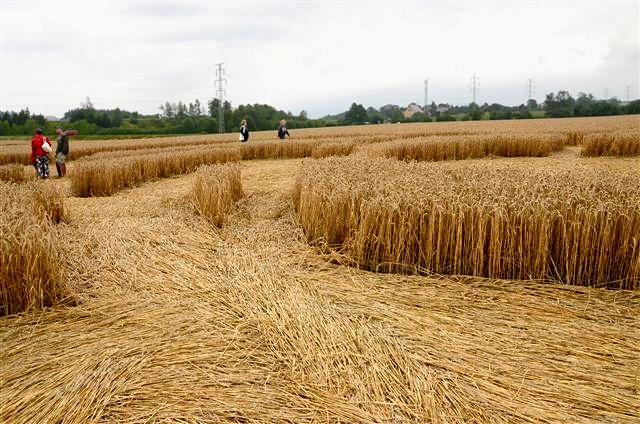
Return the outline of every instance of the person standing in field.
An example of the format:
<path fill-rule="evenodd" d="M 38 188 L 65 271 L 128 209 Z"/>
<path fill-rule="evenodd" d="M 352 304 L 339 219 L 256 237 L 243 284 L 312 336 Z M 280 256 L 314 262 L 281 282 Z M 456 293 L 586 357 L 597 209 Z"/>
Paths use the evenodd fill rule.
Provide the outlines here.
<path fill-rule="evenodd" d="M 56 130 L 57 137 L 56 156 L 56 168 L 59 178 L 66 176 L 66 159 L 69 153 L 69 136 L 74 136 L 78 134 L 78 132 L 74 130 L 64 131 L 61 127 L 57 127 Z"/>
<path fill-rule="evenodd" d="M 49 161 L 48 150 L 50 153 L 51 148 L 47 138 L 42 135 L 42 129 L 38 128 L 35 132 L 35 136 L 31 139 L 31 146 L 32 150 L 31 157 L 31 161 L 36 171 L 37 177 L 44 179 L 49 178 Z"/>
<path fill-rule="evenodd" d="M 247 142 L 249 139 L 249 132 L 246 120 L 242 120 L 241 123 L 239 138 L 239 141 L 243 142 Z"/>
<path fill-rule="evenodd" d="M 283 118 L 280 122 L 278 130 L 278 138 L 281 139 L 285 139 L 285 135 L 288 137 L 290 137 L 289 133 L 286 127 L 286 120 L 284 119 Z"/>

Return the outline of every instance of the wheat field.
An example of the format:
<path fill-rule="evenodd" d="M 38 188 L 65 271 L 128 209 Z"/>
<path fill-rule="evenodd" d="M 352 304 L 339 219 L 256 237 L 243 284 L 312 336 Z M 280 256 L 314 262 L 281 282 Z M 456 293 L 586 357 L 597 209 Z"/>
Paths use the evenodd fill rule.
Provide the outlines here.
<path fill-rule="evenodd" d="M 636 130 L 620 131 L 609 133 L 591 134 L 582 140 L 583 147 L 582 152 L 583 156 L 636 156 L 640 155 L 640 129 L 634 129 Z"/>
<path fill-rule="evenodd" d="M 564 146 L 564 137 L 556 136 L 526 136 L 514 134 L 508 135 L 490 136 L 484 135 L 449 137 L 427 137 L 411 139 L 404 139 L 365 146 L 359 151 L 366 152 L 370 155 L 392 158 L 407 161 L 439 161 L 483 158 L 490 156 L 515 157 L 540 157 L 547 156 L 553 152 L 561 150 Z"/>
<path fill-rule="evenodd" d="M 30 178 L 25 170 L 23 165 L 15 164 L 8 165 L 0 165 L 0 181 L 3 181 L 17 183 L 25 182 L 30 180 L 34 178 Z"/>
<path fill-rule="evenodd" d="M 640 126 L 640 120 L 637 115 L 614 117 L 529 120 L 502 121 L 497 124 L 493 121 L 475 121 L 462 123 L 448 122 L 425 124 L 382 125 L 366 126 L 318 128 L 295 131 L 292 140 L 352 141 L 357 144 L 424 137 L 442 137 L 484 135 L 492 136 L 505 135 L 532 136 L 530 135 L 564 137 L 566 144 L 573 145 L 580 144 L 586 135 L 599 134 L 604 130 L 609 133 L 618 132 L 635 133 L 637 139 Z M 106 152 L 111 152 L 153 149 L 157 151 L 179 147 L 195 147 L 216 144 L 238 143 L 236 134 L 201 135 L 153 138 L 134 140 L 78 140 L 72 137 L 69 160 L 75 160 Z M 15 163 L 29 165 L 30 144 L 28 140 L 0 140 L 0 165 Z M 252 132 L 251 141 L 273 141 L 275 132 L 271 131 Z M 54 134 L 44 134 L 54 139 Z"/>
<path fill-rule="evenodd" d="M 242 188 L 241 175 L 240 169 L 238 165 L 209 165 L 198 168 L 193 185 L 192 192 L 192 202 L 197 213 L 205 217 L 218 227 L 222 227 L 227 215 L 235 203 L 244 196 Z"/>
<path fill-rule="evenodd" d="M 43 184 L 31 183 L 22 186 L 0 182 L 0 232 L 2 236 L 0 243 L 0 316 L 51 306 L 72 295 L 68 290 L 65 280 L 64 269 L 60 262 L 61 251 L 60 246 L 56 243 L 57 233 L 55 225 L 65 221 L 66 217 L 63 194 L 58 190 Z"/>
<path fill-rule="evenodd" d="M 376 271 L 401 272 L 405 270 L 440 274 L 471 275 L 492 278 L 549 280 L 567 283 L 634 289 L 640 288 L 640 166 L 620 169 L 600 169 L 588 163 L 555 162 L 525 166 L 492 161 L 477 161 L 473 163 L 407 164 L 391 160 L 369 159 L 355 156 L 347 159 L 333 159 L 306 163 L 295 189 L 296 208 L 303 228 L 309 239 L 345 254 L 359 266 Z"/>
<path fill-rule="evenodd" d="M 637 116 L 603 118 L 381 125 L 291 131 L 293 139 L 282 142 L 271 132 L 253 134 L 250 142 L 242 146 L 233 135 L 109 142 L 113 147 L 69 161 L 68 178 L 0 184 L 1 228 L 0 277 L 0 422 L 135 423 L 164 422 L 233 423 L 480 423 L 639 422 L 640 402 L 638 381 L 640 334 L 640 224 L 640 158 L 636 155 L 584 155 L 586 143 L 638 132 Z M 520 155 L 496 154 L 434 158 L 424 154 L 432 145 L 477 148 L 468 141 L 511 140 Z M 386 152 L 409 145 L 415 154 L 402 158 Z M 25 146 L 0 140 L 0 155 Z M 32 168 L 13 164 L 11 172 L 33 175 Z M 86 142 L 72 140 L 72 150 Z"/>

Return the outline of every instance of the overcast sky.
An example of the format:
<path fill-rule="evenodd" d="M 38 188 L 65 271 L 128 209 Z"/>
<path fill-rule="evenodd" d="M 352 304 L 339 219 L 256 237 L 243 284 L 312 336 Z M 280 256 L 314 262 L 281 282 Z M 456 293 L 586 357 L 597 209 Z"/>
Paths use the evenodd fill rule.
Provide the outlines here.
<path fill-rule="evenodd" d="M 89 97 L 97 108 L 121 108 L 155 114 L 163 101 L 205 101 L 214 96 L 214 63 L 226 62 L 227 96 L 233 105 L 260 102 L 297 113 L 305 108 L 313 118 L 346 110 L 353 101 L 369 106 L 424 102 L 424 79 L 429 77 L 429 101 L 468 104 L 471 100 L 469 81 L 474 72 L 480 79 L 479 103 L 519 104 L 526 101 L 525 83 L 529 77 L 535 78 L 535 99 L 542 100 L 547 92 L 565 89 L 575 95 L 582 90 L 603 98 L 607 87 L 610 94 L 626 100 L 627 86 L 631 87 L 633 99 L 640 93 L 639 1 L 615 2 L 342 2 L 82 1 L 0 1 L 0 110 L 28 108 L 33 112 L 60 116 Z"/>

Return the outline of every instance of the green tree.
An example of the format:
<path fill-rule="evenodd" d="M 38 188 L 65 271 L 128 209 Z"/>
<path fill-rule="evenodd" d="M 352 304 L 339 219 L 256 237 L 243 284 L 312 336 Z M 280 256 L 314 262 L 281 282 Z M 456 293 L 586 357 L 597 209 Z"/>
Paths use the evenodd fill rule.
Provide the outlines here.
<path fill-rule="evenodd" d="M 231 103 L 228 101 L 224 101 L 223 106 L 225 126 L 225 131 L 228 132 L 234 132 L 238 129 L 236 129 L 236 125 L 233 121 L 232 116 L 233 113 Z"/>
<path fill-rule="evenodd" d="M 367 119 L 367 112 L 365 108 L 361 104 L 357 104 L 354 102 L 346 113 L 345 116 L 345 121 L 350 124 L 363 124 Z"/>
<path fill-rule="evenodd" d="M 201 132 L 210 133 L 214 133 L 218 131 L 218 123 L 216 119 L 208 117 L 207 117 L 200 120 L 198 125 L 199 129 Z"/>
<path fill-rule="evenodd" d="M 200 103 L 198 99 L 196 99 L 194 103 L 189 103 L 187 115 L 191 117 L 195 117 L 196 118 L 201 116 L 202 115 L 202 111 Z"/>
<path fill-rule="evenodd" d="M 0 120 L 0 136 L 10 135 L 10 129 L 11 127 L 8 121 L 2 120 Z"/>
<path fill-rule="evenodd" d="M 619 101 L 616 99 L 609 100 L 602 100 L 594 102 L 591 106 L 591 112 L 590 116 L 607 116 L 616 115 L 620 114 L 620 110 Z"/>
<path fill-rule="evenodd" d="M 578 97 L 575 101 L 573 111 L 575 116 L 592 116 L 592 107 L 596 100 L 592 94 L 588 94 L 581 92 Z"/>
<path fill-rule="evenodd" d="M 568 117 L 573 116 L 573 110 L 575 101 L 568 91 L 558 91 L 556 94 L 550 93 L 546 95 L 544 106 L 545 116 L 552 118 Z"/>
<path fill-rule="evenodd" d="M 513 117 L 516 119 L 532 119 L 533 117 L 529 110 L 525 110 L 521 111 L 518 111 L 513 114 Z"/>
<path fill-rule="evenodd" d="M 455 117 L 447 113 L 443 113 L 439 115 L 438 115 L 436 119 L 437 122 L 443 122 L 452 121 L 456 121 Z"/>
<path fill-rule="evenodd" d="M 187 115 L 188 111 L 188 109 L 186 105 L 180 101 L 179 101 L 177 105 L 175 114 L 177 119 L 180 120 L 184 119 Z"/>
<path fill-rule="evenodd" d="M 186 118 L 182 120 L 178 130 L 182 133 L 188 133 L 188 134 L 197 132 L 196 131 L 196 127 L 194 121 L 191 117 L 186 117 Z"/>
<path fill-rule="evenodd" d="M 34 119 L 30 118 L 25 122 L 25 124 L 17 128 L 18 130 L 17 134 L 32 134 L 35 129 L 39 127 L 39 126 L 38 122 Z"/>
<path fill-rule="evenodd" d="M 220 103 L 219 99 L 215 98 L 208 102 L 208 113 L 211 118 L 217 118 L 218 116 L 219 109 L 220 105 Z"/>
<path fill-rule="evenodd" d="M 90 123 L 86 120 L 82 119 L 83 120 L 76 121 L 73 126 L 75 130 L 77 130 L 80 134 L 84 135 L 88 135 L 95 134 L 96 130 L 96 125 Z"/>
<path fill-rule="evenodd" d="M 393 117 L 396 112 L 400 111 L 400 107 L 396 105 L 389 104 L 382 106 L 379 111 L 385 118 L 391 120 L 396 121 Z"/>
<path fill-rule="evenodd" d="M 373 124 L 380 124 L 384 122 L 385 118 L 383 114 L 379 112 L 374 110 L 373 112 L 368 112 L 368 122 L 372 123 Z"/>
<path fill-rule="evenodd" d="M 481 120 L 483 115 L 482 111 L 479 106 L 475 103 L 471 103 L 469 106 L 468 111 L 465 116 L 470 120 Z"/>
<path fill-rule="evenodd" d="M 119 108 L 115 108 L 112 112 L 111 115 L 111 123 L 113 127 L 119 127 L 122 125 L 124 120 L 123 113 Z"/>
<path fill-rule="evenodd" d="M 496 110 L 489 112 L 489 119 L 492 120 L 506 120 L 511 119 L 513 118 L 513 114 L 511 110 L 499 111 L 494 111 Z M 520 112 L 515 112 L 518 113 Z"/>
<path fill-rule="evenodd" d="M 81 107 L 80 108 L 83 112 L 83 119 L 87 120 L 90 123 L 95 123 L 98 115 L 94 106 L 89 97 L 86 97 L 85 103 L 81 103 Z"/>
<path fill-rule="evenodd" d="M 412 115 L 410 119 L 413 122 L 426 122 L 430 119 L 423 113 L 417 112 Z"/>
<path fill-rule="evenodd" d="M 396 122 L 403 122 L 404 120 L 404 116 L 401 110 L 398 107 L 398 109 L 394 111 L 390 118 L 390 121 L 395 123 Z"/>
<path fill-rule="evenodd" d="M 169 102 L 165 102 L 164 104 L 159 107 L 162 116 L 168 118 L 173 118 L 175 115 L 174 105 L 173 105 Z"/>
<path fill-rule="evenodd" d="M 86 97 L 86 99 L 84 103 L 81 103 L 81 109 L 90 110 L 95 110 L 94 104 L 91 101 L 89 97 Z"/>
<path fill-rule="evenodd" d="M 103 128 L 108 128 L 112 126 L 112 122 L 107 113 L 99 113 L 96 119 L 96 125 Z"/>
<path fill-rule="evenodd" d="M 624 108 L 624 112 L 627 114 L 640 114 L 640 100 L 634 100 L 626 105 Z"/>

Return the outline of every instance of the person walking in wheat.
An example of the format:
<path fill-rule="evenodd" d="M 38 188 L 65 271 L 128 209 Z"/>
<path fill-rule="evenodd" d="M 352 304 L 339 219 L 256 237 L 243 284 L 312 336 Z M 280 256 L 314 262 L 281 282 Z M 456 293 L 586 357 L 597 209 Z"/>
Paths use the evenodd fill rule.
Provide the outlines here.
<path fill-rule="evenodd" d="M 282 119 L 279 124 L 278 133 L 278 138 L 284 140 L 286 135 L 286 137 L 290 137 L 289 133 L 286 127 L 286 120 Z"/>
<path fill-rule="evenodd" d="M 249 139 L 249 132 L 247 124 L 247 121 L 243 119 L 241 122 L 241 124 L 239 136 L 239 141 L 243 142 L 247 142 Z"/>

